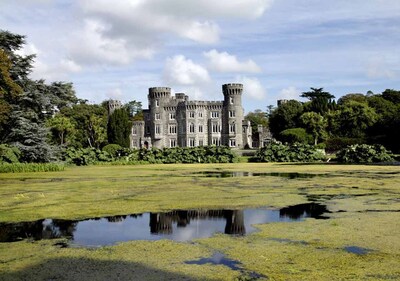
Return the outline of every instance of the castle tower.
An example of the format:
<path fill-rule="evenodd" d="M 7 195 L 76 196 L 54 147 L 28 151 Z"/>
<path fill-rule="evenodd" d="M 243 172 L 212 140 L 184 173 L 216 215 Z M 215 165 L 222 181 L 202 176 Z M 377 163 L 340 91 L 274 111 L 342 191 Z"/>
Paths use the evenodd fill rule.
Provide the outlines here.
<path fill-rule="evenodd" d="M 122 104 L 121 101 L 117 100 L 112 100 L 111 98 L 108 102 L 108 113 L 109 117 L 115 110 L 115 109 L 119 109 L 122 108 Z"/>
<path fill-rule="evenodd" d="M 243 147 L 243 143 L 242 122 L 244 119 L 244 112 L 242 106 L 241 98 L 243 91 L 243 84 L 224 84 L 222 87 L 224 98 L 223 104 L 222 123 L 222 144 L 232 147 Z"/>
<path fill-rule="evenodd" d="M 167 87 L 154 87 L 149 89 L 148 99 L 149 107 L 149 119 L 147 123 L 148 128 L 152 141 L 152 146 L 158 148 L 166 147 L 166 136 L 168 128 L 164 120 L 167 120 L 168 116 L 164 108 L 168 104 L 171 99 L 171 88 Z"/>

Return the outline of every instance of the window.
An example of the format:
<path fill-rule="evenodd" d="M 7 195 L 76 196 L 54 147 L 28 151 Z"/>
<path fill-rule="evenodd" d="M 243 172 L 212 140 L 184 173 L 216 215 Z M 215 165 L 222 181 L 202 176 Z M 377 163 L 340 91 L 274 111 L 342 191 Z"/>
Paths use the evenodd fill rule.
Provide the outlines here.
<path fill-rule="evenodd" d="M 219 133 L 221 130 L 221 128 L 219 124 L 217 123 L 212 123 L 212 133 Z"/>
<path fill-rule="evenodd" d="M 199 146 L 203 146 L 204 144 L 203 140 L 199 140 Z"/>
<path fill-rule="evenodd" d="M 156 107 L 159 107 L 159 100 L 156 100 Z"/>
<path fill-rule="evenodd" d="M 132 147 L 137 147 L 137 142 L 138 141 L 134 140 L 132 142 Z"/>
<path fill-rule="evenodd" d="M 155 113 L 155 120 L 160 120 L 160 113 Z"/>
<path fill-rule="evenodd" d="M 213 145 L 220 146 L 221 145 L 221 141 L 220 138 L 212 138 L 212 143 Z"/>
<path fill-rule="evenodd" d="M 230 104 L 233 104 L 234 102 L 233 97 L 230 97 Z"/>
<path fill-rule="evenodd" d="M 236 145 L 236 140 L 234 139 L 230 139 L 229 144 L 230 147 L 235 147 Z"/>
<path fill-rule="evenodd" d="M 192 123 L 190 123 L 189 126 L 189 133 L 194 133 L 195 131 L 195 125 Z"/>
<path fill-rule="evenodd" d="M 235 111 L 229 111 L 229 117 L 231 118 L 235 117 Z"/>
<path fill-rule="evenodd" d="M 189 118 L 195 118 L 195 112 L 191 111 L 189 113 Z"/>
<path fill-rule="evenodd" d="M 161 134 L 161 126 L 159 125 L 155 125 L 155 134 Z"/>
<path fill-rule="evenodd" d="M 203 133 L 203 125 L 199 125 L 198 133 L 199 131 L 199 133 Z"/>
<path fill-rule="evenodd" d="M 172 147 L 176 147 L 176 139 L 170 139 L 170 145 L 171 149 Z"/>
<path fill-rule="evenodd" d="M 198 115 L 199 118 L 202 118 L 203 116 L 203 112 L 199 112 Z"/>
<path fill-rule="evenodd" d="M 150 114 L 144 114 L 145 120 L 150 120 Z"/>
<path fill-rule="evenodd" d="M 148 125 L 146 128 L 146 134 L 150 134 L 150 127 Z"/>
<path fill-rule="evenodd" d="M 218 111 L 215 111 L 211 112 L 211 118 L 219 118 L 219 112 Z"/>
<path fill-rule="evenodd" d="M 175 112 L 169 114 L 169 119 L 171 120 L 175 120 L 176 116 Z"/>
<path fill-rule="evenodd" d="M 233 124 L 230 124 L 229 128 L 229 132 L 231 133 L 235 133 L 236 132 L 236 128 L 235 123 L 231 123 Z"/>
<path fill-rule="evenodd" d="M 177 126 L 174 124 L 170 125 L 169 126 L 169 134 L 176 134 L 177 132 Z"/>
<path fill-rule="evenodd" d="M 137 128 L 138 127 L 134 126 L 132 128 L 132 133 L 133 135 L 137 135 Z"/>
<path fill-rule="evenodd" d="M 188 146 L 190 147 L 194 147 L 195 145 L 195 139 L 193 138 L 189 138 L 188 141 Z"/>

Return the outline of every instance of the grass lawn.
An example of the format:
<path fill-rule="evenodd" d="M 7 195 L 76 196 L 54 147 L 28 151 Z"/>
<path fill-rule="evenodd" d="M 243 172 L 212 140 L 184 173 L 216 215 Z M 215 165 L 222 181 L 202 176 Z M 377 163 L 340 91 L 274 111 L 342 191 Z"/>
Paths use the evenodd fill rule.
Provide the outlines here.
<path fill-rule="evenodd" d="M 308 219 L 298 222 L 281 222 L 258 225 L 258 232 L 242 237 L 217 234 L 212 237 L 188 242 L 174 242 L 169 240 L 124 242 L 116 245 L 96 248 L 72 247 L 63 248 L 56 245 L 60 240 L 23 241 L 8 243 L 0 243 L 0 280 L 251 280 L 261 276 L 274 280 L 400 280 L 400 170 L 399 166 L 347 165 L 307 165 L 240 163 L 236 164 L 203 164 L 71 167 L 61 172 L 0 174 L 0 223 L 33 221 L 46 218 L 71 220 L 98 217 L 167 211 L 179 209 L 238 209 L 246 207 L 266 207 L 277 208 L 314 201 L 326 204 L 330 212 L 327 220 Z M 212 256 L 216 252 L 224 254 L 226 258 L 239 262 L 240 271 L 224 265 L 206 264 L 188 264 L 184 262 Z M 211 171 L 265 173 L 272 173 L 264 176 L 222 177 L 207 177 L 201 173 Z M 346 247 L 357 247 L 368 249 L 367 254 L 358 254 L 346 251 Z M 315 177 L 287 177 L 312 173 Z"/>

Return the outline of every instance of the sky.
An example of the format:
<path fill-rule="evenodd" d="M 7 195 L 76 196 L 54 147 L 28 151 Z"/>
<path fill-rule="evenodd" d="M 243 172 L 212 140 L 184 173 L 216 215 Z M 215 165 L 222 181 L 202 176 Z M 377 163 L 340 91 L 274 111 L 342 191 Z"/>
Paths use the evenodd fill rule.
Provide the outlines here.
<path fill-rule="evenodd" d="M 55 81 L 73 82 L 77 97 L 97 103 L 110 98 L 126 102 L 134 100 L 141 101 L 146 109 L 148 88 L 160 86 L 171 87 L 173 92 L 184 92 L 193 100 L 223 100 L 222 83 L 241 83 L 245 86 L 242 101 L 246 113 L 258 109 L 265 111 L 268 105 L 275 105 L 278 99 L 301 99 L 299 94 L 312 88 L 323 88 L 337 98 L 348 93 L 380 93 L 386 89 L 400 89 L 400 0 L 392 0 L 185 0 L 0 0 L 0 29 L 26 36 L 27 45 L 19 52 L 23 55 L 35 53 L 36 57 L 31 79 L 44 79 L 49 83 Z"/>

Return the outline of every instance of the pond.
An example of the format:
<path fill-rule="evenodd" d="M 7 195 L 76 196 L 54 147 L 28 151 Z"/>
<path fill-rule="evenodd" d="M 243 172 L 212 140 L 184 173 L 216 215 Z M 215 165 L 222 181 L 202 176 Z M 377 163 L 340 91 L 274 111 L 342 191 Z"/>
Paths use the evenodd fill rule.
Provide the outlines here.
<path fill-rule="evenodd" d="M 252 225 L 273 222 L 289 222 L 298 221 L 308 217 L 319 219 L 327 219 L 323 214 L 329 212 L 324 205 L 316 203 L 307 203 L 283 208 L 279 210 L 273 209 L 253 209 L 231 210 L 224 209 L 216 210 L 177 210 L 161 213 L 148 213 L 97 218 L 78 220 L 44 219 L 32 222 L 10 223 L 0 223 L 0 242 L 11 242 L 26 239 L 38 240 L 42 239 L 67 238 L 70 245 L 86 246 L 90 247 L 112 245 L 122 241 L 170 239 L 176 241 L 188 241 L 198 238 L 209 237 L 216 233 L 242 236 L 258 230 Z"/>
<path fill-rule="evenodd" d="M 291 173 L 285 172 L 277 172 L 263 173 L 251 172 L 237 171 L 233 172 L 229 171 L 203 171 L 205 172 L 193 173 L 193 175 L 194 175 L 206 177 L 221 178 L 238 177 L 267 177 L 267 176 L 287 178 L 287 179 L 310 178 L 326 176 L 328 175 L 322 174 L 315 174 L 305 173 L 289 172 Z"/>

